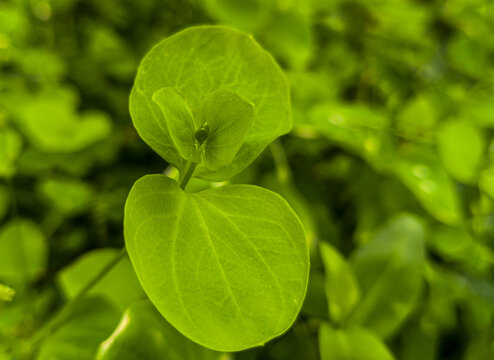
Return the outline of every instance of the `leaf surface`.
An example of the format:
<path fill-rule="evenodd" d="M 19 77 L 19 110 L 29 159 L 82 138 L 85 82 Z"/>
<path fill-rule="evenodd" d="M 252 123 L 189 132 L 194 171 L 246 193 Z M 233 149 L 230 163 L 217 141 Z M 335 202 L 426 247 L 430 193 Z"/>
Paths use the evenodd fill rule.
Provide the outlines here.
<path fill-rule="evenodd" d="M 209 133 L 204 143 L 204 165 L 207 169 L 214 170 L 226 166 L 231 163 L 241 147 L 254 121 L 254 105 L 234 92 L 229 90 L 220 90 L 208 96 L 201 105 L 200 109 L 199 118 L 201 122 L 200 126 L 207 126 Z"/>
<path fill-rule="evenodd" d="M 0 281 L 4 281 L 11 283 L 27 282 L 35 279 L 44 273 L 46 269 L 47 257 L 47 247 L 46 240 L 44 235 L 36 224 L 29 220 L 17 218 L 12 220 L 3 227 L 0 232 Z"/>
<path fill-rule="evenodd" d="M 482 132 L 468 121 L 453 120 L 446 123 L 441 126 L 437 134 L 438 148 L 440 158 L 446 169 L 452 177 L 461 182 L 471 184 L 475 184 L 483 160 L 482 156 L 486 145 Z"/>
<path fill-rule="evenodd" d="M 320 245 L 321 255 L 325 270 L 325 288 L 328 301 L 329 314 L 334 322 L 339 323 L 354 309 L 360 298 L 360 289 L 352 269 L 343 256 L 338 251 L 328 244 L 321 242 Z"/>
<path fill-rule="evenodd" d="M 142 178 L 136 182 L 127 200 L 124 223 L 126 244 L 128 252 L 142 286 L 153 303 L 161 313 L 172 325 L 189 338 L 211 349 L 223 351 L 236 351 L 260 345 L 286 331 L 296 318 L 303 301 L 307 285 L 309 261 L 304 233 L 300 221 L 285 201 L 275 193 L 254 186 L 240 185 L 229 185 L 188 195 L 180 189 L 176 181 L 161 175 L 150 175 Z"/>
<path fill-rule="evenodd" d="M 167 130 L 174 145 L 182 157 L 186 160 L 194 162 L 200 162 L 200 154 L 195 147 L 195 135 L 196 129 L 191 109 L 185 100 L 174 88 L 168 87 L 164 87 L 157 90 L 153 93 L 152 100 L 158 104 L 163 114 L 164 122 Z"/>

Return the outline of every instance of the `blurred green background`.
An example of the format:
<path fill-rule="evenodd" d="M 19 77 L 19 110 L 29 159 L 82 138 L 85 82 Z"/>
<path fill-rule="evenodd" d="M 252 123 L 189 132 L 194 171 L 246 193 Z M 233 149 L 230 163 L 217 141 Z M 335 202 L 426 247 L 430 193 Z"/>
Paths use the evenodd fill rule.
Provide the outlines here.
<path fill-rule="evenodd" d="M 86 305 L 84 327 L 78 323 L 43 342 L 42 351 L 35 356 L 32 339 L 61 305 L 75 294 L 123 245 L 122 227 L 124 201 L 134 181 L 145 174 L 162 172 L 168 165 L 139 139 L 128 113 L 128 97 L 139 61 L 154 43 L 185 27 L 202 24 L 224 24 L 252 34 L 284 69 L 292 89 L 293 131 L 272 145 L 251 167 L 231 182 L 258 184 L 283 194 L 304 222 L 311 251 L 311 281 L 304 308 L 292 331 L 263 348 L 235 354 L 238 359 L 319 359 L 317 332 L 321 323 L 338 324 L 338 316 L 331 309 L 331 291 L 324 291 L 329 269 L 321 259 L 319 243 L 331 244 L 341 256 L 348 257 L 370 310 L 357 311 L 358 322 L 388 345 L 397 359 L 449 359 L 494 360 L 494 1 L 483 0 L 0 0 L 0 282 L 16 290 L 13 302 L 0 302 L 0 359 L 93 359 L 97 346 L 113 332 L 124 309 L 134 300 L 143 296 L 129 262 L 124 262 L 94 291 L 106 299 L 104 306 Z M 209 186 L 197 181 L 190 186 Z"/>

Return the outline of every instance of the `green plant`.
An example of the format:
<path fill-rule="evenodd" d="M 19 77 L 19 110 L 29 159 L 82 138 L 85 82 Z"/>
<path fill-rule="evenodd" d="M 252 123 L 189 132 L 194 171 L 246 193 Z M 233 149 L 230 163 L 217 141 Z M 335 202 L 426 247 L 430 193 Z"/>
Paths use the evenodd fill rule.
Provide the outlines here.
<path fill-rule="evenodd" d="M 302 225 L 288 203 L 277 194 L 257 186 L 245 185 L 228 185 L 193 193 L 184 192 L 190 177 L 197 176 L 212 181 L 224 181 L 246 168 L 272 140 L 288 131 L 291 126 L 288 90 L 283 74 L 272 58 L 247 35 L 222 27 L 198 27 L 185 30 L 162 41 L 149 52 L 141 63 L 132 92 L 130 108 L 134 123 L 141 137 L 166 160 L 180 170 L 180 182 L 162 175 L 148 175 L 136 181 L 126 202 L 124 223 L 126 246 L 137 275 L 146 293 L 161 314 L 184 335 L 205 346 L 219 351 L 237 351 L 260 345 L 286 331 L 294 321 L 301 307 L 307 286 L 309 265 L 308 252 Z"/>
<path fill-rule="evenodd" d="M 494 87 L 494 2 L 482 0 L 310 0 L 298 1 L 276 0 L 2 0 L 0 8 L 0 360 L 234 360 L 443 360 L 494 360 L 494 220 L 494 109 L 492 98 Z M 309 283 L 298 317 L 286 333 L 266 341 L 284 328 L 269 319 L 270 308 L 281 314 L 288 327 L 288 311 L 283 311 L 274 278 L 287 290 L 285 267 L 273 267 L 273 278 L 252 248 L 246 247 L 237 229 L 266 228 L 255 219 L 274 219 L 273 211 L 263 205 L 267 190 L 276 192 L 288 202 L 303 224 L 310 260 Z M 219 305 L 230 283 L 240 306 L 255 309 L 237 322 L 234 308 Z M 192 31 L 199 24 L 219 24 L 236 29 L 203 38 Z M 154 44 L 166 38 L 152 53 L 160 56 L 142 65 L 129 113 L 129 96 L 140 61 Z M 125 213 L 125 201 L 137 178 L 135 189 L 142 193 L 152 187 L 170 192 L 129 198 L 130 218 Z M 246 187 L 255 190 L 255 200 L 225 201 L 224 197 L 246 191 Z M 231 276 L 226 283 L 209 245 L 217 247 L 221 263 Z M 278 247 L 255 242 L 274 260 Z M 228 263 L 234 249 L 250 263 L 242 268 L 237 258 Z M 254 314 L 271 334 L 256 332 Z M 176 232 L 175 253 L 167 250 Z M 252 211 L 254 220 L 235 217 Z M 205 232 L 218 235 L 204 241 Z M 201 49 L 201 58 L 188 56 Z M 127 255 L 124 231 L 131 249 Z M 220 242 L 225 233 L 233 240 Z"/>

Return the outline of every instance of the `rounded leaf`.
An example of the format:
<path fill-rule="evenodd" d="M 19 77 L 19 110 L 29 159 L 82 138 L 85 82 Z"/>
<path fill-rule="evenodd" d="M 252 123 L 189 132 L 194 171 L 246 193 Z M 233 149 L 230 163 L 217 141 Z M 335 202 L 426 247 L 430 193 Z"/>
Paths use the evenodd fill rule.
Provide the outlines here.
<path fill-rule="evenodd" d="M 279 195 L 259 187 L 244 185 L 230 185 L 191 194 L 183 192 L 175 181 L 162 175 L 150 175 L 142 178 L 134 185 L 126 204 L 124 225 L 127 250 L 142 286 L 150 299 L 163 316 L 182 333 L 197 343 L 212 349 L 222 351 L 237 351 L 260 345 L 286 331 L 294 321 L 301 307 L 307 287 L 309 260 L 303 228 L 298 218 L 289 206 Z"/>
<path fill-rule="evenodd" d="M 10 283 L 19 283 L 33 280 L 43 274 L 46 269 L 47 257 L 47 246 L 45 236 L 34 222 L 26 219 L 14 219 L 5 225 L 0 232 L 0 279 Z"/>
<path fill-rule="evenodd" d="M 170 87 L 176 90 L 190 107 L 194 117 L 198 118 L 201 103 L 211 94 L 219 90 L 231 90 L 254 105 L 255 117 L 249 132 L 232 162 L 219 168 L 212 169 L 199 165 L 196 170 L 196 176 L 215 181 L 221 181 L 230 178 L 245 168 L 276 138 L 288 132 L 291 128 L 289 89 L 283 73 L 272 57 L 255 42 L 252 37 L 232 29 L 216 26 L 203 26 L 190 28 L 165 39 L 156 45 L 144 58 L 139 68 L 130 98 L 130 111 L 135 126 L 139 134 L 150 147 L 166 160 L 180 169 L 184 167 L 184 159 L 176 148 L 166 124 L 163 111 L 153 97 L 156 91 L 165 87 Z"/>

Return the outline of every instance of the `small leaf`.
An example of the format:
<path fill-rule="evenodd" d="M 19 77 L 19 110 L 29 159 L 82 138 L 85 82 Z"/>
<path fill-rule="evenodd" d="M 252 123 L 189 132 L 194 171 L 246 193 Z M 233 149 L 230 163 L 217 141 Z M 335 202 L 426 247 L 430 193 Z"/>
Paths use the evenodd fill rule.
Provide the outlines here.
<path fill-rule="evenodd" d="M 45 237 L 37 225 L 30 220 L 22 219 L 15 219 L 5 225 L 0 232 L 0 279 L 13 283 L 22 283 L 33 280 L 43 274 L 46 268 L 47 258 L 47 246 Z"/>
<path fill-rule="evenodd" d="M 76 113 L 74 94 L 59 92 L 50 93 L 52 92 L 42 93 L 28 102 L 22 110 L 20 118 L 20 125 L 25 135 L 35 148 L 41 151 L 49 153 L 71 153 L 83 150 L 111 135 L 111 120 L 106 114 L 98 111 L 89 111 L 79 114 Z"/>
<path fill-rule="evenodd" d="M 480 168 L 483 160 L 482 156 L 485 148 L 485 140 L 481 131 L 469 122 L 456 120 L 447 122 L 440 127 L 437 133 L 438 149 L 441 160 L 449 174 L 458 181 L 469 184 L 473 184 L 476 182 Z"/>
<path fill-rule="evenodd" d="M 194 124 L 194 119 L 190 108 L 185 100 L 174 88 L 168 87 L 163 87 L 153 93 L 152 100 L 158 104 L 162 112 L 169 135 L 179 153 L 185 159 L 196 163 L 200 162 L 200 155 L 195 146 L 195 136 L 196 128 Z"/>
<path fill-rule="evenodd" d="M 335 103 L 321 103 L 312 107 L 309 113 L 309 119 L 315 130 L 319 132 L 331 141 L 347 151 L 353 153 L 362 157 L 374 166 L 381 167 L 386 164 L 389 151 L 391 148 L 391 142 L 388 127 L 388 120 L 380 113 L 375 110 L 362 106 L 351 106 Z"/>
<path fill-rule="evenodd" d="M 353 324 L 359 324 L 371 330 L 383 339 L 395 332 L 409 314 L 422 286 L 422 272 L 424 264 L 424 246 L 425 228 L 421 221 L 414 216 L 403 214 L 394 218 L 369 242 L 358 248 L 352 256 L 351 262 L 362 290 L 362 298 L 349 321 Z"/>
<path fill-rule="evenodd" d="M 17 168 L 15 164 L 21 152 L 22 148 L 22 140 L 19 134 L 15 130 L 8 128 L 0 128 L 0 178 L 9 178 L 16 174 Z"/>
<path fill-rule="evenodd" d="M 117 306 L 123 310 L 133 301 L 144 297 L 144 294 L 129 261 L 127 257 L 124 257 L 90 290 L 89 294 L 103 296 L 112 301 Z M 68 298 L 73 298 L 111 261 L 118 255 L 119 250 L 110 248 L 102 248 L 86 253 L 70 265 L 59 272 L 58 279 L 62 289 Z"/>
<path fill-rule="evenodd" d="M 192 340 L 212 349 L 222 351 L 237 351 L 260 345 L 286 331 L 294 321 L 300 309 L 306 292 L 309 262 L 304 232 L 297 216 L 280 196 L 267 190 L 253 186 L 241 185 L 230 185 L 191 194 L 183 192 L 175 181 L 162 175 L 150 175 L 138 180 L 131 191 L 126 204 L 124 226 L 126 244 L 130 258 L 145 292 L 163 316 L 178 330 Z"/>
<path fill-rule="evenodd" d="M 15 291 L 11 288 L 2 284 L 0 284 L 0 301 L 12 301 L 15 294 Z"/>
<path fill-rule="evenodd" d="M 459 198 L 453 183 L 435 154 L 427 148 L 412 146 L 405 147 L 399 152 L 395 162 L 391 164 L 391 171 L 396 174 L 403 184 L 408 187 L 417 198 L 426 210 L 437 219 L 448 225 L 457 225 L 461 222 L 462 216 L 460 207 Z"/>
<path fill-rule="evenodd" d="M 64 216 L 76 215 L 87 210 L 93 198 L 94 194 L 93 189 L 86 183 L 75 179 L 65 178 L 49 178 L 41 181 L 38 186 L 38 190 L 42 198 L 48 203 L 57 211 Z"/>
<path fill-rule="evenodd" d="M 148 300 L 134 302 L 124 313 L 120 323 L 110 337 L 100 345 L 96 360 L 155 360 L 160 353 L 160 358 L 170 360 L 219 360 L 222 354 L 202 347 L 189 340 L 171 326 L 161 315 Z"/>
<path fill-rule="evenodd" d="M 324 323 L 319 330 L 319 343 L 321 360 L 394 360 L 393 356 L 384 343 L 370 331 L 362 328 L 356 327 L 345 329 L 335 329 Z"/>
<path fill-rule="evenodd" d="M 324 265 L 326 278 L 325 283 L 325 288 L 328 301 L 329 314 L 332 320 L 337 323 L 341 323 L 354 308 L 360 299 L 360 290 L 351 268 L 344 257 L 336 250 L 328 244 L 321 242 L 320 245 L 321 255 Z"/>
<path fill-rule="evenodd" d="M 226 166 L 231 163 L 233 159 L 238 152 L 251 128 L 254 121 L 254 104 L 243 98 L 236 93 L 230 90 L 220 90 L 213 93 L 206 98 L 201 105 L 199 116 L 203 127 L 206 123 L 208 127 L 208 134 L 204 142 L 204 165 L 207 169 L 214 170 Z"/>

